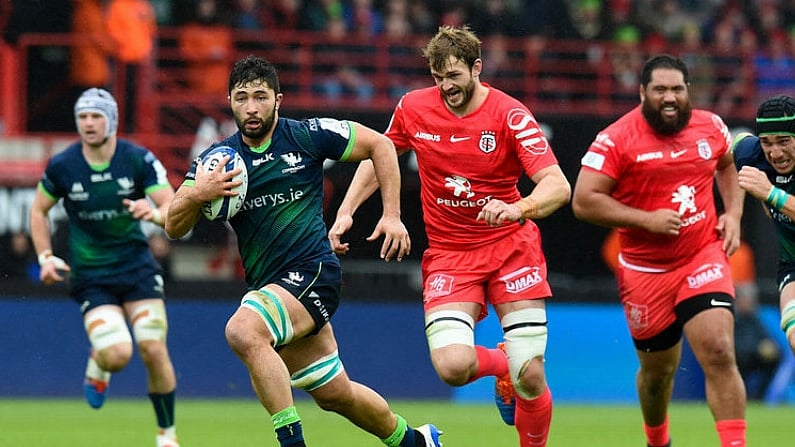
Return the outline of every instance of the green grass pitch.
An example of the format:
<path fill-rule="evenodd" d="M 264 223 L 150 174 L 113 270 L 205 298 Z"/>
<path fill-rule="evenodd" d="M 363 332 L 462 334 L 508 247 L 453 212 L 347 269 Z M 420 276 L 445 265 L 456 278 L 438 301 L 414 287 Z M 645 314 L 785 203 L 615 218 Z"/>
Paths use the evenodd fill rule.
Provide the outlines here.
<path fill-rule="evenodd" d="M 92 410 L 81 400 L 63 399 L 0 399 L 0 447 L 18 447 L 32 445 L 39 447 L 139 447 L 154 446 L 154 416 L 147 398 L 137 400 L 115 399 L 111 397 L 102 410 Z M 278 447 L 268 415 L 255 400 L 212 400 L 182 399 L 177 402 L 177 426 L 182 447 L 251 446 Z M 645 443 L 641 430 L 639 409 L 633 405 L 586 405 L 556 404 L 548 447 L 643 447 Z M 514 429 L 503 424 L 494 406 L 396 400 L 390 404 L 414 426 L 433 421 L 445 432 L 441 439 L 446 447 L 518 446 Z M 304 423 L 304 430 L 308 445 L 321 447 L 382 446 L 377 439 L 355 428 L 340 416 L 318 410 L 310 400 L 299 400 L 297 406 Z M 766 447 L 792 444 L 792 427 L 795 420 L 795 408 L 786 406 L 770 407 L 757 404 L 748 404 L 748 446 Z M 670 410 L 672 436 L 676 447 L 707 447 L 719 445 L 708 407 L 702 403 L 675 403 Z"/>

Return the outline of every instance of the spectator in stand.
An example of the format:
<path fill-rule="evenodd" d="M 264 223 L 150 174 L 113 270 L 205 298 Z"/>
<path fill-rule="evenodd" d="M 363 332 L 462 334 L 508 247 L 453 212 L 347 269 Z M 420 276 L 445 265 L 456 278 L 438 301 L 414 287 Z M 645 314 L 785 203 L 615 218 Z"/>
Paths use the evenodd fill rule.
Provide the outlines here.
<path fill-rule="evenodd" d="M 357 35 L 362 38 L 369 38 L 383 33 L 383 17 L 381 13 L 375 6 L 372 0 L 351 0 L 347 3 L 343 14 L 348 31 Z"/>
<path fill-rule="evenodd" d="M 612 45 L 609 51 L 609 56 L 612 70 L 614 86 L 612 96 L 613 100 L 637 102 L 639 80 L 639 75 L 644 62 L 643 48 L 641 46 L 641 31 L 633 25 L 626 24 L 618 27 L 615 31 Z"/>
<path fill-rule="evenodd" d="M 476 7 L 477 13 L 472 16 L 471 24 L 472 30 L 479 35 L 484 37 L 492 35 L 519 36 L 525 34 L 522 29 L 518 20 L 521 16 L 518 5 L 507 0 L 481 0 Z"/>
<path fill-rule="evenodd" d="M 682 31 L 681 51 L 680 58 L 690 67 L 692 67 L 691 76 L 691 83 L 690 94 L 694 105 L 698 107 L 712 107 L 713 93 L 715 81 L 715 74 L 712 60 L 709 54 L 705 53 L 701 30 L 698 25 L 692 23 L 685 26 Z"/>
<path fill-rule="evenodd" d="M 740 31 L 739 38 L 738 51 L 746 60 L 750 60 L 759 50 L 759 36 L 750 28 L 745 28 Z M 750 72 L 750 77 L 753 77 L 753 69 Z M 753 64 L 743 64 L 749 66 Z"/>
<path fill-rule="evenodd" d="M 304 30 L 321 32 L 329 29 L 329 22 L 332 20 L 341 20 L 343 16 L 344 6 L 342 0 L 306 0 L 300 14 L 301 20 L 299 24 L 300 28 Z"/>
<path fill-rule="evenodd" d="M 174 0 L 150 0 L 151 3 L 155 11 L 157 25 L 161 27 L 169 27 L 174 25 Z"/>
<path fill-rule="evenodd" d="M 602 10 L 603 6 L 601 0 L 578 0 L 569 6 L 570 16 L 570 21 L 579 38 L 587 40 L 595 39 L 603 34 L 603 17 Z"/>
<path fill-rule="evenodd" d="M 664 36 L 668 41 L 675 42 L 681 42 L 686 28 L 697 24 L 696 18 L 683 9 L 679 0 L 655 0 L 651 15 L 648 22 L 652 29 Z"/>
<path fill-rule="evenodd" d="M 564 1 L 534 0 L 525 0 L 521 3 L 513 2 L 513 7 L 517 14 L 516 20 L 518 21 L 520 35 L 527 35 L 536 38 L 574 39 L 579 36 L 572 22 L 570 2 Z"/>
<path fill-rule="evenodd" d="M 616 31 L 621 27 L 628 26 L 636 28 L 641 34 L 641 39 L 646 30 L 642 25 L 642 21 L 638 17 L 637 5 L 630 0 L 604 0 L 605 4 L 601 11 L 602 16 L 600 20 L 602 25 L 600 39 L 606 41 L 612 40 L 615 36 Z"/>
<path fill-rule="evenodd" d="M 106 25 L 102 0 L 73 0 L 72 32 L 77 40 L 71 48 L 70 71 L 70 80 L 74 98 L 70 101 L 70 105 L 74 103 L 82 92 L 91 87 L 97 87 L 108 88 L 112 82 L 109 57 L 112 53 L 113 48 L 109 41 L 109 36 Z"/>
<path fill-rule="evenodd" d="M 492 34 L 483 39 L 482 51 L 484 60 L 489 62 L 485 63 L 481 72 L 481 77 L 485 82 L 494 83 L 498 80 L 505 82 L 504 75 L 514 76 L 517 73 L 512 70 L 517 67 L 511 61 L 508 49 L 508 36 L 501 34 Z M 504 89 L 511 95 L 515 95 L 515 92 L 511 92 L 505 85 Z"/>
<path fill-rule="evenodd" d="M 255 31 L 265 29 L 265 23 L 263 19 L 263 12 L 260 8 L 260 4 L 259 0 L 236 0 L 235 5 L 235 10 L 233 14 L 232 25 L 236 30 Z"/>
<path fill-rule="evenodd" d="M 180 55 L 187 65 L 186 77 L 188 85 L 192 92 L 200 94 L 216 95 L 226 90 L 228 79 L 228 67 L 234 52 L 234 42 L 231 27 L 221 19 L 218 0 L 198 0 L 191 20 L 180 29 L 179 44 Z"/>
<path fill-rule="evenodd" d="M 151 62 L 157 29 L 155 10 L 148 0 L 110 0 L 107 10 L 107 24 L 110 36 L 115 48 L 114 54 L 116 62 L 123 66 L 124 77 L 122 85 L 115 85 L 115 90 L 125 92 L 120 97 L 124 102 L 124 106 L 120 112 L 120 122 L 126 132 L 135 132 L 135 116 L 136 104 L 140 99 L 138 94 L 139 90 L 137 83 L 146 78 L 140 76 L 141 67 Z"/>
<path fill-rule="evenodd" d="M 712 30 L 712 46 L 713 50 L 712 63 L 715 75 L 714 108 L 716 114 L 725 115 L 733 111 L 741 104 L 747 89 L 752 82 L 753 73 L 747 73 L 744 69 L 746 65 L 741 54 L 737 50 L 740 40 L 739 36 L 744 28 L 739 26 L 732 15 L 719 21 L 711 28 L 706 28 Z"/>
<path fill-rule="evenodd" d="M 387 6 L 384 15 L 384 33 L 389 39 L 400 40 L 404 39 L 413 32 L 409 18 L 409 0 L 391 0 Z"/>
<path fill-rule="evenodd" d="M 293 31 L 298 29 L 300 21 L 300 12 L 302 4 L 301 0 L 272 0 L 270 7 L 270 14 L 269 16 L 270 22 L 266 24 L 266 28 L 270 29 L 279 30 Z"/>
<path fill-rule="evenodd" d="M 409 0 L 391 0 L 387 6 L 384 22 L 384 35 L 390 42 L 388 49 L 391 64 L 388 70 L 389 76 L 389 95 L 396 100 L 412 88 L 412 77 L 416 78 L 426 74 L 427 67 L 416 68 L 412 63 L 416 58 L 416 49 L 411 43 L 412 31 L 409 19 Z"/>
<path fill-rule="evenodd" d="M 783 29 L 775 29 L 769 37 L 768 45 L 760 48 L 753 57 L 753 61 L 756 75 L 756 90 L 757 100 L 761 101 L 778 94 L 795 94 L 795 60 L 792 56 L 788 47 L 789 37 Z"/>
<path fill-rule="evenodd" d="M 436 11 L 432 10 L 429 6 L 427 1 L 423 0 L 409 0 L 409 19 L 413 32 L 417 34 L 423 35 L 435 33 L 439 22 L 439 16 Z"/>
<path fill-rule="evenodd" d="M 440 25 L 455 27 L 461 27 L 471 21 L 471 18 L 469 12 L 465 3 L 458 0 L 442 0 L 441 4 L 442 4 L 440 20 Z"/>
<path fill-rule="evenodd" d="M 358 68 L 346 62 L 352 51 L 358 51 L 357 47 L 350 46 L 350 33 L 347 32 L 345 23 L 342 18 L 335 18 L 328 21 L 327 38 L 315 49 L 319 54 L 323 54 L 325 64 L 315 65 L 321 82 L 315 87 L 333 103 L 351 97 L 360 102 L 366 102 L 372 99 L 375 89 L 371 81 L 356 69 Z"/>
<path fill-rule="evenodd" d="M 772 35 L 779 32 L 788 25 L 783 20 L 784 15 L 781 6 L 782 0 L 758 0 L 754 2 L 753 14 L 751 16 L 751 22 L 754 29 L 758 36 L 763 37 L 772 38 Z M 762 39 L 763 43 L 766 40 Z"/>

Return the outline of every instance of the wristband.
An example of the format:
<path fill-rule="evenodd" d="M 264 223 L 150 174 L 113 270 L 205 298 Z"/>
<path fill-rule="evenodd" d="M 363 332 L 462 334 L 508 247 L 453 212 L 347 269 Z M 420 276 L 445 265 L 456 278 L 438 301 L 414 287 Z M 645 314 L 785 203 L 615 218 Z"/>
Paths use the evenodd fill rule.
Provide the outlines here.
<path fill-rule="evenodd" d="M 522 214 L 522 219 L 531 219 L 537 216 L 538 210 L 538 203 L 530 197 L 527 197 L 522 199 L 515 203 L 515 204 L 520 210 Z"/>
<path fill-rule="evenodd" d="M 765 201 L 775 209 L 778 211 L 782 210 L 790 196 L 786 192 L 779 188 L 773 186 L 770 191 Z"/>
<path fill-rule="evenodd" d="M 157 208 L 153 208 L 152 213 L 151 222 L 160 226 L 163 226 L 163 220 L 162 213 Z"/>
<path fill-rule="evenodd" d="M 784 310 L 781 313 L 781 328 L 788 338 L 790 334 L 795 328 L 795 302 L 791 302 L 786 305 Z"/>
<path fill-rule="evenodd" d="M 46 249 L 41 252 L 38 256 L 38 262 L 40 266 L 42 266 L 48 262 L 48 258 L 52 256 L 52 252 L 50 249 Z"/>
<path fill-rule="evenodd" d="M 66 270 L 67 266 L 66 262 L 62 259 L 58 257 L 53 255 L 51 249 L 46 249 L 41 252 L 38 256 L 38 262 L 40 267 L 44 267 L 46 264 L 50 263 L 54 264 L 56 270 Z"/>

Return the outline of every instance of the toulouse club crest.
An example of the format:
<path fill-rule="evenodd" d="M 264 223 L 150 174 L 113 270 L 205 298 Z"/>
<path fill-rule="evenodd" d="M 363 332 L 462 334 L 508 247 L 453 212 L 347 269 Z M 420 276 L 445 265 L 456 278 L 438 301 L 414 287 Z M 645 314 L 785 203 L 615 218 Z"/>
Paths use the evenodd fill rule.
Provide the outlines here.
<path fill-rule="evenodd" d="M 491 131 L 482 131 L 481 136 L 479 142 L 479 148 L 482 152 L 486 153 L 490 153 L 495 150 L 497 145 L 496 140 L 495 132 Z"/>
<path fill-rule="evenodd" d="M 697 141 L 697 148 L 699 156 L 703 159 L 708 160 L 712 157 L 712 150 L 707 140 L 706 139 L 702 139 Z"/>

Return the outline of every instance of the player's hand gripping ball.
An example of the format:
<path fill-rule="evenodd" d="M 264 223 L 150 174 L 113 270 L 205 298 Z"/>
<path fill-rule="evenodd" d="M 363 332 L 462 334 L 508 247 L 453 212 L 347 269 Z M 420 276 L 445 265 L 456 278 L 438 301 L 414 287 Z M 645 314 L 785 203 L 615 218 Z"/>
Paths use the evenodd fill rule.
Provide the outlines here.
<path fill-rule="evenodd" d="M 231 171 L 237 168 L 241 168 L 242 172 L 234 177 L 233 180 L 241 180 L 243 184 L 231 189 L 239 194 L 235 196 L 223 196 L 204 203 L 201 210 L 203 215 L 209 220 L 229 220 L 242 208 L 246 195 L 248 182 L 247 169 L 244 161 L 235 149 L 227 146 L 220 146 L 214 148 L 205 155 L 202 160 L 202 164 L 205 170 L 211 172 L 215 170 L 224 156 L 229 155 L 230 159 L 224 167 L 225 171 Z"/>

